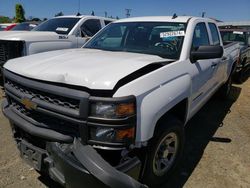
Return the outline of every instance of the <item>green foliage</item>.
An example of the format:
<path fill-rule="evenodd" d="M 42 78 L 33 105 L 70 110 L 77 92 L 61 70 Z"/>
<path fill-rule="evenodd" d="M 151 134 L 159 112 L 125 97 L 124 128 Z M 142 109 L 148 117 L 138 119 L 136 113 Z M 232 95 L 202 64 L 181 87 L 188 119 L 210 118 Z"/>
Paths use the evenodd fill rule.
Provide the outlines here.
<path fill-rule="evenodd" d="M 38 22 L 42 20 L 39 18 L 32 18 L 31 21 L 33 21 Z"/>
<path fill-rule="evenodd" d="M 15 18 L 15 22 L 17 23 L 21 23 L 25 21 L 25 17 L 24 14 L 25 16 L 25 11 L 22 5 L 20 4 L 16 4 L 15 9 L 16 14 Z"/>
<path fill-rule="evenodd" d="M 2 16 L 4 17 L 0 17 L 0 23 L 11 23 L 11 19 L 8 17 Z"/>
<path fill-rule="evenodd" d="M 64 15 L 62 11 L 56 14 L 55 13 L 55 17 L 62 16 Z"/>

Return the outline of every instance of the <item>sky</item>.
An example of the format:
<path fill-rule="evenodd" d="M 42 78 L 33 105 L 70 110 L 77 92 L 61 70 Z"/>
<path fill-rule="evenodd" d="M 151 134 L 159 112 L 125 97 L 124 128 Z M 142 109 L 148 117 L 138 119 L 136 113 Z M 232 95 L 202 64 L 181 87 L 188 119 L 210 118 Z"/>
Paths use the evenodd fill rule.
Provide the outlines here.
<path fill-rule="evenodd" d="M 66 15 L 76 14 L 79 9 L 81 14 L 90 14 L 92 10 L 99 16 L 104 16 L 106 11 L 109 16 L 124 18 L 125 16 L 125 9 L 131 9 L 131 17 L 138 16 L 155 16 L 172 15 L 175 13 L 178 15 L 182 15 L 201 16 L 202 12 L 206 12 L 205 16 L 215 18 L 224 21 L 243 21 L 250 20 L 250 0 L 6 0 L 0 0 L 0 15 L 5 16 L 13 17 L 15 13 L 15 3 L 21 3 L 25 9 L 26 15 L 25 13 L 26 18 L 32 17 L 47 18 L 54 17 L 55 14 L 61 11 Z"/>

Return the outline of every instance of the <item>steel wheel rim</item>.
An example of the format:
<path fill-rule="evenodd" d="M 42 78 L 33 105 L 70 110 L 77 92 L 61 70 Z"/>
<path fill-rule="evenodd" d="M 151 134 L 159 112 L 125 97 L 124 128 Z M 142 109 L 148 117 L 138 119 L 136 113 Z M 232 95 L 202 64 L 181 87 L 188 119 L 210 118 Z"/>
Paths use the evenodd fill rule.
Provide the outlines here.
<path fill-rule="evenodd" d="M 153 164 L 153 173 L 157 176 L 163 176 L 169 169 L 173 164 L 176 157 L 177 152 L 178 148 L 178 138 L 176 133 L 172 132 L 170 133 L 169 133 L 163 138 L 158 146 L 154 155 Z"/>

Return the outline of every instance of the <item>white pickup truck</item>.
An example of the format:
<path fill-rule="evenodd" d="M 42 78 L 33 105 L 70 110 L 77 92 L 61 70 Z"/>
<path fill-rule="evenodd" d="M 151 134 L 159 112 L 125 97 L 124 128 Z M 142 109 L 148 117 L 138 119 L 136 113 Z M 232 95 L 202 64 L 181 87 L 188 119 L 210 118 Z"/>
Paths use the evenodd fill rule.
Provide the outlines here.
<path fill-rule="evenodd" d="M 77 48 L 82 47 L 85 42 L 102 28 L 114 20 L 113 19 L 93 16 L 85 16 L 62 16 L 53 18 L 41 24 L 31 31 L 30 32 L 24 31 L 16 31 L 0 32 L 0 68 L 7 60 L 23 56 L 49 51 L 62 49 Z"/>
<path fill-rule="evenodd" d="M 4 84 L 6 96 L 2 106 L 3 113 L 9 119 L 14 132 L 14 137 L 23 158 L 38 171 L 48 174 L 51 178 L 67 187 L 92 187 L 133 188 L 157 186 L 165 181 L 174 170 L 180 161 L 184 144 L 184 128 L 189 119 L 209 100 L 217 90 L 224 98 L 229 94 L 231 86 L 231 75 L 238 57 L 239 46 L 236 42 L 224 47 L 215 21 L 206 18 L 190 17 L 143 17 L 120 20 L 110 24 L 102 30 L 86 43 L 82 49 L 62 50 L 37 54 L 8 61 L 4 66 Z"/>

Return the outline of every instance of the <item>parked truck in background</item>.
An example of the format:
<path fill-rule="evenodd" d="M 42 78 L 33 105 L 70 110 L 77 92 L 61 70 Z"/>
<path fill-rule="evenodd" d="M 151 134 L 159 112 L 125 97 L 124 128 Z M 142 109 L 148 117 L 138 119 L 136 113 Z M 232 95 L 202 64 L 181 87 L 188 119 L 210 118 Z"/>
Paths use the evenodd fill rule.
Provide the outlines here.
<path fill-rule="evenodd" d="M 85 42 L 102 28 L 114 20 L 107 18 L 92 16 L 64 16 L 56 17 L 46 21 L 33 29 L 33 30 L 29 32 L 25 31 L 16 31 L 0 32 L 0 68 L 7 60 L 19 57 L 38 53 L 55 50 L 74 48 L 80 48 Z"/>
<path fill-rule="evenodd" d="M 239 83 L 245 82 L 243 81 L 247 79 L 249 72 L 248 74 L 250 67 L 250 30 L 248 29 L 243 29 L 235 27 L 231 27 L 225 28 L 225 26 L 220 28 L 220 32 L 222 37 L 223 42 L 226 44 L 226 43 L 235 42 L 239 42 L 240 46 L 240 54 L 239 59 L 237 63 L 236 70 L 234 76 L 233 75 L 234 79 L 235 80 Z"/>
<path fill-rule="evenodd" d="M 239 46 L 236 42 L 224 46 L 215 21 L 206 18 L 190 17 L 184 17 L 143 17 L 120 20 L 110 24 L 98 33 L 80 49 L 62 50 L 37 54 L 8 61 L 4 66 L 4 84 L 6 95 L 2 105 L 3 112 L 10 122 L 22 158 L 37 170 L 48 175 L 53 179 L 66 187 L 121 187 L 128 188 L 157 187 L 164 182 L 175 169 L 180 162 L 184 145 L 184 129 L 186 124 L 212 96 L 217 91 L 221 97 L 228 97 L 231 86 L 231 77 L 238 57 Z"/>

